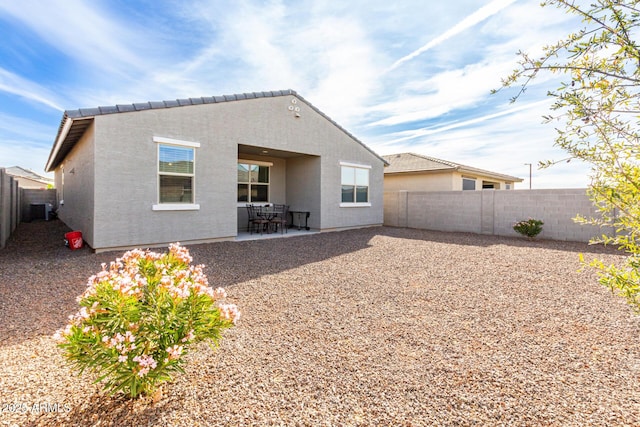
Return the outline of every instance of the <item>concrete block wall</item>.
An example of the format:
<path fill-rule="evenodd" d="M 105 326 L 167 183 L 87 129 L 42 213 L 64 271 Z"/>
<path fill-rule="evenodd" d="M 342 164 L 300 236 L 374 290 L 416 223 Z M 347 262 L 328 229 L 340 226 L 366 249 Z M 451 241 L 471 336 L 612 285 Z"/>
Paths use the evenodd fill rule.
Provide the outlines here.
<path fill-rule="evenodd" d="M 0 249 L 5 247 L 6 242 L 20 221 L 19 211 L 20 203 L 20 194 L 18 188 L 18 182 L 6 173 L 5 168 L 0 168 Z"/>
<path fill-rule="evenodd" d="M 398 226 L 405 226 L 411 228 L 429 229 L 447 231 L 458 231 L 479 232 L 481 224 L 481 192 L 405 192 L 406 204 L 399 200 L 398 206 L 405 206 L 404 210 L 395 214 L 397 218 Z M 386 209 L 387 205 L 385 202 L 385 222 L 386 224 L 387 213 L 392 214 Z M 453 198 L 449 196 L 454 193 L 460 196 Z"/>
<path fill-rule="evenodd" d="M 43 190 L 37 189 L 20 189 L 21 199 L 21 221 L 31 221 L 31 204 L 51 204 L 54 210 L 57 208 L 57 197 L 55 189 L 47 189 Z"/>
<path fill-rule="evenodd" d="M 578 214 L 588 217 L 597 216 L 598 212 L 586 194 L 586 189 L 545 189 L 541 190 L 525 190 L 499 191 L 493 190 L 471 191 L 423 192 L 384 192 L 384 225 L 445 231 L 511 236 L 519 236 L 512 228 L 515 222 L 530 218 L 540 219 L 544 222 L 543 231 L 538 237 L 555 240 L 586 242 L 603 234 L 611 235 L 615 232 L 610 228 L 601 228 L 574 223 L 573 218 Z"/>

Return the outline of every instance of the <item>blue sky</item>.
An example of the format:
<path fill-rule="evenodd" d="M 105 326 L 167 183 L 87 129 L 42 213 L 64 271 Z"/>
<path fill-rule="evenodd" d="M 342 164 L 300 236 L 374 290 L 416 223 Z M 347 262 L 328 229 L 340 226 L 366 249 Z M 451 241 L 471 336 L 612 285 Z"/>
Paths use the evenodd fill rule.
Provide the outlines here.
<path fill-rule="evenodd" d="M 64 110 L 139 102 L 286 89 L 293 89 L 381 155 L 413 152 L 524 178 L 515 188 L 529 188 L 529 167 L 524 163 L 533 163 L 533 188 L 587 187 L 588 167 L 575 161 L 560 163 L 549 169 L 537 170 L 537 161 L 566 159 L 565 152 L 553 147 L 554 125 L 541 123 L 551 103 L 545 93 L 558 85 L 547 76 L 538 80 L 516 104 L 509 103 L 513 90 L 489 94 L 516 65 L 516 51 L 523 50 L 534 54 L 546 45 L 577 29 L 581 22 L 555 8 L 542 8 L 533 0 L 390 1 L 386 0 L 307 1 L 231 0 L 85 0 L 0 0 L 0 131 L 0 166 L 23 166 L 42 174 Z"/>

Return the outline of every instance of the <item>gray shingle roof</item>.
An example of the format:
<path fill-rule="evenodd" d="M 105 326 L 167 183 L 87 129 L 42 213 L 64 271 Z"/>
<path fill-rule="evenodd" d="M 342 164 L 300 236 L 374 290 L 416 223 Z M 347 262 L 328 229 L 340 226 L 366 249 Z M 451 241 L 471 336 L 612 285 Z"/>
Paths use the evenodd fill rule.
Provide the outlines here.
<path fill-rule="evenodd" d="M 153 101 L 129 104 L 120 104 L 113 106 L 103 106 L 92 108 L 83 108 L 75 110 L 66 110 L 63 115 L 54 144 L 45 168 L 49 172 L 54 170 L 78 141 L 95 116 L 156 109 L 173 108 L 185 106 L 229 102 L 251 99 L 285 96 L 291 95 L 295 96 L 346 134 L 384 162 L 386 161 L 349 132 L 326 115 L 292 89 L 246 93 L 216 96 L 159 101 Z M 67 129 L 65 134 L 65 126 L 71 126 Z M 64 139 L 60 140 L 64 133 Z M 70 120 L 70 125 L 66 123 Z"/>
<path fill-rule="evenodd" d="M 449 161 L 412 153 L 401 153 L 390 155 L 381 156 L 390 164 L 385 169 L 384 173 L 387 174 L 436 171 L 457 171 L 466 173 L 483 175 L 501 179 L 507 181 L 522 182 L 521 178 L 489 171 Z"/>
<path fill-rule="evenodd" d="M 138 111 L 153 109 L 173 108 L 182 106 L 218 103 L 250 99 L 291 95 L 301 98 L 294 90 L 288 89 L 284 90 L 236 94 L 216 96 L 158 101 L 152 101 L 139 103 L 125 104 L 120 104 L 113 106 L 103 106 L 92 108 L 83 108 L 75 110 L 65 110 L 64 116 L 74 119 L 109 114 Z"/>

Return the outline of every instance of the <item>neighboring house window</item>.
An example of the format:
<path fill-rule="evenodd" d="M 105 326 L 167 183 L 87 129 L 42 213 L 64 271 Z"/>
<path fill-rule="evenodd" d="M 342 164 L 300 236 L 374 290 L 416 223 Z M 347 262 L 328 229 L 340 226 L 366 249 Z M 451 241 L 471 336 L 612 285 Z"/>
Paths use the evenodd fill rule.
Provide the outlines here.
<path fill-rule="evenodd" d="M 242 203 L 265 203 L 269 202 L 270 170 L 272 163 L 246 160 L 239 160 L 237 167 L 237 202 Z"/>
<path fill-rule="evenodd" d="M 505 184 L 505 189 L 507 190 L 511 190 L 511 184 Z"/>
<path fill-rule="evenodd" d="M 473 178 L 468 178 L 464 177 L 462 178 L 463 188 L 461 189 L 466 190 L 475 190 L 476 188 L 476 180 Z"/>
<path fill-rule="evenodd" d="M 369 184 L 370 166 L 353 164 L 341 162 L 341 206 L 370 206 L 369 199 Z"/>
<path fill-rule="evenodd" d="M 153 210 L 180 210 L 199 209 L 199 205 L 195 204 L 195 149 L 199 147 L 199 143 L 169 139 L 169 138 L 154 137 L 154 142 L 158 143 L 158 204 L 153 206 Z"/>

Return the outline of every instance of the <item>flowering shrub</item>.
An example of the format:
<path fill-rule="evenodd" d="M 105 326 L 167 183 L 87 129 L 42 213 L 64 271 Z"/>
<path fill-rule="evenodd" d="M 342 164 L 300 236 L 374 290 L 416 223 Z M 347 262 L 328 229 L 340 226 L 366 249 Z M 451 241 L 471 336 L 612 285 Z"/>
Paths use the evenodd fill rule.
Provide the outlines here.
<path fill-rule="evenodd" d="M 69 317 L 71 322 L 54 336 L 68 361 L 81 372 L 87 370 L 98 375 L 96 382 L 104 381 L 106 390 L 112 393 L 121 391 L 133 397 L 154 392 L 161 383 L 172 379 L 171 374 L 183 371 L 184 358 L 190 345 L 208 339 L 215 345 L 221 338 L 221 331 L 235 324 L 240 315 L 236 305 L 219 303 L 226 296 L 223 288 L 210 288 L 202 265 L 191 266 L 192 259 L 187 249 L 173 243 L 166 254 L 137 250 L 127 252 L 108 267 L 102 263 L 102 271 L 89 278 L 86 291 L 78 298 L 80 311 Z"/>
<path fill-rule="evenodd" d="M 532 239 L 539 234 L 542 230 L 543 221 L 535 219 L 530 218 L 527 220 L 523 220 L 518 222 L 514 224 L 513 229 L 520 234 L 529 238 Z"/>

